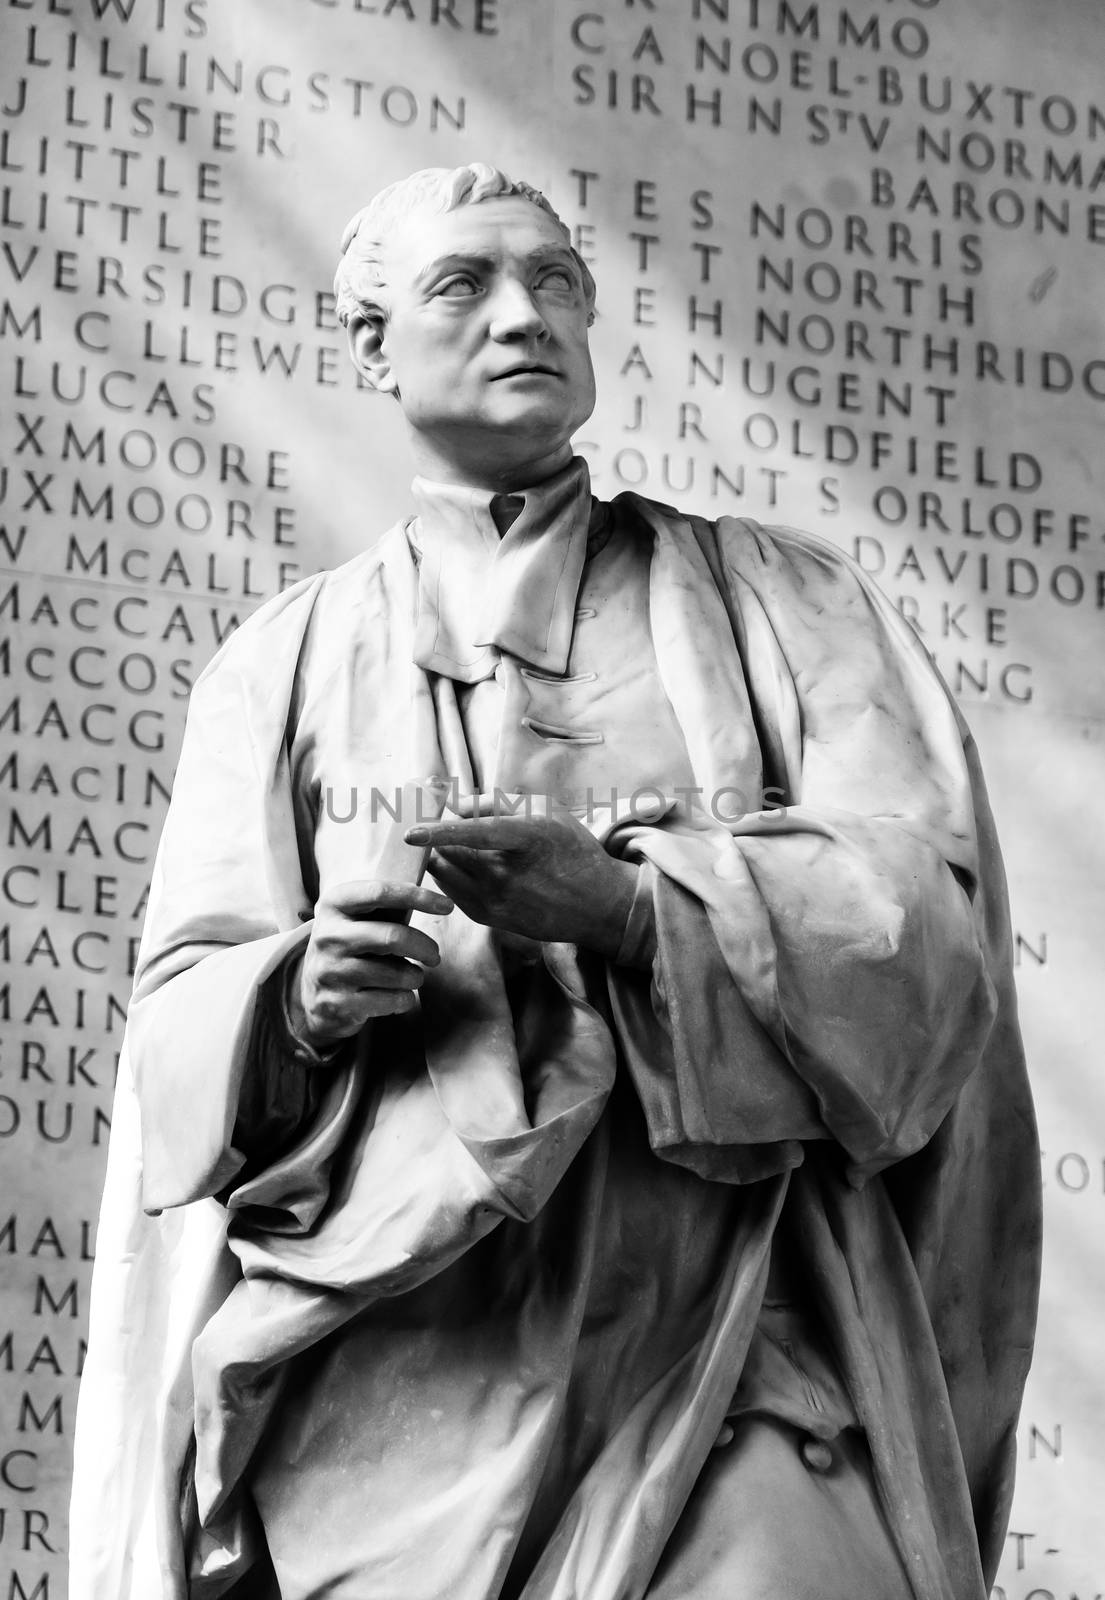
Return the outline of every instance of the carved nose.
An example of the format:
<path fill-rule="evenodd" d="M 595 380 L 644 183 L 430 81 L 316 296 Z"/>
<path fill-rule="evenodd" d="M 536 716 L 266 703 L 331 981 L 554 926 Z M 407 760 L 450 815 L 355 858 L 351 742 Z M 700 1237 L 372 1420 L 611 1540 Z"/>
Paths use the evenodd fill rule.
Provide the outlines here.
<path fill-rule="evenodd" d="M 502 291 L 495 307 L 491 325 L 492 338 L 501 339 L 533 337 L 545 340 L 549 334 L 547 325 L 531 295 L 519 285 Z"/>

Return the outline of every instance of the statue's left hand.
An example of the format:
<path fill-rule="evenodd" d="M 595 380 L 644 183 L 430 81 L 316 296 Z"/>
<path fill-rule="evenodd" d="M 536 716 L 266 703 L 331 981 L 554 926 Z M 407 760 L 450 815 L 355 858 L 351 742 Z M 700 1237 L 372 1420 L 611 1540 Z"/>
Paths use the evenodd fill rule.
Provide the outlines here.
<path fill-rule="evenodd" d="M 408 843 L 433 846 L 429 869 L 437 883 L 473 921 L 536 940 L 574 943 L 613 959 L 620 948 L 633 898 L 638 868 L 614 859 L 569 811 L 545 796 L 498 796 L 499 812 L 516 804 L 520 815 L 484 814 L 412 828 L 405 834 Z"/>

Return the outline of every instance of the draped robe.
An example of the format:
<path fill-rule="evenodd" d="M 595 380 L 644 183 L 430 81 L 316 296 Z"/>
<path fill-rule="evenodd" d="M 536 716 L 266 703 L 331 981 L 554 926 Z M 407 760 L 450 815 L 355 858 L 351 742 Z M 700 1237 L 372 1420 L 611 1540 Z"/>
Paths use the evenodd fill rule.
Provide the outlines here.
<path fill-rule="evenodd" d="M 882 1509 L 918 1600 L 983 1600 L 1005 1534 L 1018 1403 L 1030 1353 L 1038 1269 L 1039 1203 L 1035 1134 L 1016 1025 L 1004 880 L 973 743 L 917 638 L 854 564 L 818 539 L 733 518 L 709 524 L 627 494 L 614 503 L 650 543 L 649 618 L 658 670 L 703 795 L 745 798 L 732 820 L 668 813 L 613 829 L 608 847 L 638 863 L 656 927 L 656 960 L 646 976 L 556 944 L 509 995 L 497 940 L 457 914 L 439 927 L 444 961 L 426 979 L 417 1020 L 373 1024 L 332 1069 L 306 1075 L 268 1039 L 263 995 L 306 937 L 320 885 L 372 874 L 387 841 L 387 815 L 345 832 L 331 860 L 311 830 L 325 797 L 304 775 L 296 739 L 313 714 L 340 730 L 343 787 L 384 794 L 444 767 L 433 678 L 413 663 L 417 577 L 402 526 L 338 572 L 307 580 L 249 620 L 198 683 L 154 883 L 117 1095 L 78 1427 L 72 1543 L 73 1600 L 181 1600 L 226 1594 L 279 1528 L 294 1594 L 295 1543 L 311 1539 L 286 1505 L 270 1451 L 325 1448 L 288 1379 L 302 1361 L 357 1361 L 356 1417 L 332 1420 L 335 1462 L 356 1448 L 359 1576 L 334 1594 L 490 1600 L 509 1589 L 529 1600 L 640 1600 L 730 1405 L 756 1328 L 774 1235 L 785 1218 L 790 1267 L 809 1288 L 870 1448 Z M 548 1504 L 548 1469 L 579 1375 L 587 1298 L 626 1085 L 650 1160 L 709 1188 L 716 1209 L 709 1291 L 658 1349 L 627 1327 L 624 1364 L 573 1472 Z"/>

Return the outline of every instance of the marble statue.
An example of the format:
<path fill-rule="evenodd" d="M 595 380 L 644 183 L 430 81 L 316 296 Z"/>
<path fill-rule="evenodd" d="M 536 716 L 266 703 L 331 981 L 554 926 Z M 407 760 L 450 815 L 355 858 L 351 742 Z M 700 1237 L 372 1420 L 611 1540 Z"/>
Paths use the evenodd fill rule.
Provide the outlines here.
<path fill-rule="evenodd" d="M 1016 1022 L 1002 866 L 971 736 L 916 637 L 867 577 L 833 546 L 793 530 L 683 514 L 630 493 L 598 502 L 570 438 L 593 408 L 593 279 L 543 196 L 488 167 L 419 173 L 360 211 L 347 232 L 336 288 L 354 362 L 369 384 L 401 407 L 416 466 L 412 516 L 383 534 L 368 518 L 364 553 L 268 602 L 229 639 L 196 687 L 141 950 L 116 1103 L 77 1444 L 72 1543 L 72 1600 L 984 1600 L 1006 1530 L 1018 1405 L 1032 1345 L 1040 1235 L 1038 1153 Z"/>

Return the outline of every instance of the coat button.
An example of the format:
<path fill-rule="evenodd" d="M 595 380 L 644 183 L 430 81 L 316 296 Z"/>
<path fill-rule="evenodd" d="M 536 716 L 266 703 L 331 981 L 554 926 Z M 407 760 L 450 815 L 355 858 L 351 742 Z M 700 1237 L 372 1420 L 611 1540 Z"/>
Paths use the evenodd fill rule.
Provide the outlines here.
<path fill-rule="evenodd" d="M 814 1438 L 805 1438 L 800 1448 L 802 1458 L 806 1466 L 813 1472 L 827 1473 L 833 1465 L 833 1452 L 828 1443 Z"/>
<path fill-rule="evenodd" d="M 732 1442 L 735 1436 L 735 1431 L 733 1427 L 730 1423 L 726 1422 L 722 1426 L 714 1443 L 713 1448 L 715 1449 L 724 1448 Z"/>

